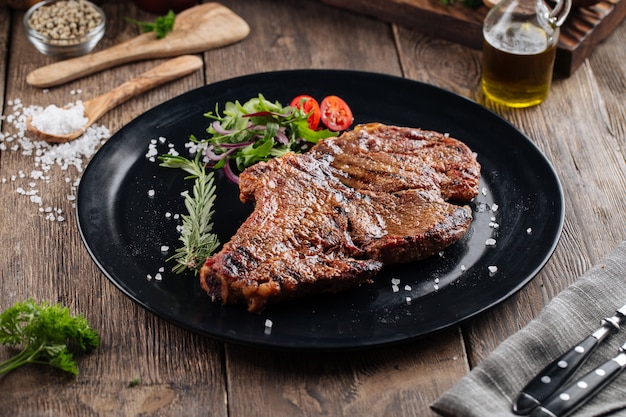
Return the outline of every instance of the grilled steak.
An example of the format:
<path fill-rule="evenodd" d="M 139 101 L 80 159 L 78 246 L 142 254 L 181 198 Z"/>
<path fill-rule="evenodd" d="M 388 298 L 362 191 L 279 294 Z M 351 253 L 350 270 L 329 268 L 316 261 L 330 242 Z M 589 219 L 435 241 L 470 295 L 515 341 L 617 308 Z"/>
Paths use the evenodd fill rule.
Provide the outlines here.
<path fill-rule="evenodd" d="M 252 166 L 240 174 L 240 197 L 243 202 L 255 202 L 255 210 L 220 252 L 207 259 L 201 270 L 200 278 L 202 287 L 213 298 L 226 303 L 246 303 L 249 311 L 260 312 L 268 301 L 294 298 L 312 294 L 341 291 L 370 281 L 385 264 L 414 261 L 429 257 L 460 239 L 466 232 L 472 219 L 470 207 L 456 205 L 448 201 L 467 202 L 477 194 L 480 168 L 469 148 L 457 140 L 435 132 L 373 124 L 369 124 L 317 144 L 306 154 L 291 154 Z"/>
<path fill-rule="evenodd" d="M 311 152 L 315 155 L 329 155 L 333 157 L 332 166 L 341 171 L 342 181 L 347 185 L 358 190 L 371 190 L 391 193 L 402 190 L 415 189 L 429 190 L 441 195 L 446 201 L 469 202 L 477 195 L 480 176 L 480 167 L 470 149 L 460 141 L 438 132 L 373 123 L 356 127 L 353 131 L 347 132 L 338 137 L 327 139 L 314 146 Z"/>

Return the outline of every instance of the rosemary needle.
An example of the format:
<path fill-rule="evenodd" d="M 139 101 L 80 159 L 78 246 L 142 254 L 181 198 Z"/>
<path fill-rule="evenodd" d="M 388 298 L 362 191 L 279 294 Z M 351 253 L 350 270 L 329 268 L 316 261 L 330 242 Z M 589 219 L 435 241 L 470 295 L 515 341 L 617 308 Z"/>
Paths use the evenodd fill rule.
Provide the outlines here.
<path fill-rule="evenodd" d="M 189 174 L 185 179 L 194 179 L 194 184 L 191 193 L 186 193 L 184 199 L 187 214 L 182 215 L 182 228 L 179 240 L 183 243 L 168 260 L 173 260 L 177 263 L 171 270 L 176 273 L 181 273 L 188 269 L 197 274 L 207 257 L 215 251 L 220 244 L 216 234 L 212 233 L 213 224 L 212 217 L 214 212 L 213 207 L 215 199 L 215 189 L 213 172 L 207 173 L 200 159 L 202 153 L 198 153 L 193 161 L 181 156 L 167 154 L 159 157 L 162 167 L 182 169 Z"/>

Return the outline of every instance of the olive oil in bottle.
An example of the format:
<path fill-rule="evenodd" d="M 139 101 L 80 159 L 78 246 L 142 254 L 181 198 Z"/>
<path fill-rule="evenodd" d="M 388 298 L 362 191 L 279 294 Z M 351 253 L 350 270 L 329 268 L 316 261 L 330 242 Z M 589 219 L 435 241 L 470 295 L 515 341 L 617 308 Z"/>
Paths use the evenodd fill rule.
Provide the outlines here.
<path fill-rule="evenodd" d="M 511 107 L 526 107 L 539 104 L 546 98 L 551 85 L 556 49 L 556 44 L 549 45 L 544 34 L 535 29 L 529 29 L 538 33 L 534 35 L 524 35 L 527 39 L 535 36 L 534 42 L 527 42 L 525 47 L 521 48 L 519 43 L 516 51 L 511 51 L 501 42 L 487 35 L 483 41 L 483 74 L 482 78 L 483 90 L 486 96 L 497 103 Z"/>
<path fill-rule="evenodd" d="M 551 84 L 560 24 L 563 22 L 571 6 L 571 0 L 560 0 L 554 9 L 549 9 L 543 0 L 502 0 L 487 14 L 483 27 L 482 86 L 486 98 L 502 105 L 517 108 L 527 107 L 540 104 L 547 97 Z"/>

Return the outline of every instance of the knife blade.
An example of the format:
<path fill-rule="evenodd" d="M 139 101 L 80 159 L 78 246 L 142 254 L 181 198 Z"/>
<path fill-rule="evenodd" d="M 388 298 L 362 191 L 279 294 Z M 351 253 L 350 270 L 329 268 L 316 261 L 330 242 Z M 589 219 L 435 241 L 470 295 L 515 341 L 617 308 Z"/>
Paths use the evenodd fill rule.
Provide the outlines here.
<path fill-rule="evenodd" d="M 603 319 L 599 328 L 549 364 L 531 380 L 527 384 L 516 397 L 512 407 L 514 413 L 520 415 L 527 415 L 555 392 L 577 371 L 601 342 L 605 340 L 608 335 L 616 332 L 620 329 L 620 325 L 626 321 L 626 304 L 616 311 L 613 316 Z"/>
<path fill-rule="evenodd" d="M 604 363 L 581 378 L 569 384 L 562 389 L 557 391 L 542 404 L 534 409 L 529 417 L 566 417 L 576 410 L 588 401 L 621 373 L 626 366 L 626 342 L 620 348 L 618 355 Z"/>

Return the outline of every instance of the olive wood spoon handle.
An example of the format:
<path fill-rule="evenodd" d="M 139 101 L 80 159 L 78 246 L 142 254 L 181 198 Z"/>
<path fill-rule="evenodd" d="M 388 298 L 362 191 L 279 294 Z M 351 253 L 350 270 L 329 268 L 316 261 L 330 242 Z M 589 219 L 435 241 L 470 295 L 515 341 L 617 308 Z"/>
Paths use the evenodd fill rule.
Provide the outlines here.
<path fill-rule="evenodd" d="M 85 130 L 106 113 L 124 102 L 153 88 L 193 72 L 203 67 L 203 61 L 199 57 L 191 55 L 185 55 L 167 61 L 124 83 L 111 91 L 84 102 L 84 115 L 88 120 L 83 128 L 69 134 L 53 134 L 42 131 L 33 126 L 31 116 L 26 120 L 27 129 L 40 138 L 50 142 L 59 143 L 68 142 L 77 138 L 83 134 Z"/>
<path fill-rule="evenodd" d="M 153 32 L 142 34 L 106 49 L 79 57 L 53 63 L 30 72 L 27 76 L 27 83 L 33 86 L 43 88 L 59 85 L 100 71 L 127 63 L 156 58 L 171 58 L 182 55 L 199 53 L 239 41 L 247 37 L 250 31 L 248 24 L 239 16 L 223 5 L 216 3 L 204 3 L 185 10 L 178 14 L 175 21 L 173 31 L 163 38 L 158 40 Z"/>

